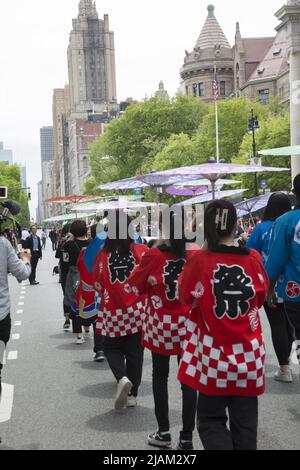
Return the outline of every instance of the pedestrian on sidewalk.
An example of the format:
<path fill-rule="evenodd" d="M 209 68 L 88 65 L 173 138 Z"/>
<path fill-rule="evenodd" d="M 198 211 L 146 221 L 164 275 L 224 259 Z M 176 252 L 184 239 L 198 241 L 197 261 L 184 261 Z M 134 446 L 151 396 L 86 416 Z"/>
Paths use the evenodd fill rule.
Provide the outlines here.
<path fill-rule="evenodd" d="M 168 392 L 168 383 L 171 357 L 175 356 L 179 363 L 181 358 L 183 345 L 186 334 L 186 324 L 192 305 L 184 306 L 179 302 L 177 289 L 179 276 L 187 259 L 196 252 L 187 250 L 187 244 L 183 235 L 181 239 L 176 239 L 175 234 L 180 232 L 184 225 L 184 214 L 167 210 L 161 219 L 165 222 L 161 227 L 164 240 L 159 241 L 157 246 L 146 253 L 139 266 L 130 277 L 128 283 L 132 291 L 141 296 L 146 295 L 147 306 L 143 323 L 143 346 L 152 352 L 153 374 L 153 391 L 155 407 L 155 413 L 158 424 L 158 431 L 148 436 L 148 444 L 158 447 L 170 447 L 172 443 L 170 430 Z M 182 411 L 183 427 L 181 432 L 177 449 L 189 451 L 193 449 L 193 433 L 195 429 L 195 423 L 197 399 L 197 391 L 181 383 L 182 395 Z M 166 224 L 168 222 L 169 234 L 164 236 L 168 232 Z"/>
<path fill-rule="evenodd" d="M 65 296 L 66 282 L 69 269 L 69 253 L 64 252 L 64 247 L 66 243 L 70 238 L 72 236 L 70 232 L 70 224 L 65 224 L 62 229 L 61 234 L 56 253 L 56 258 L 59 259 L 59 268 L 61 285 L 63 293 L 63 309 L 65 321 L 63 327 L 64 331 L 69 331 L 71 325 L 70 318 L 70 309 L 65 303 Z"/>
<path fill-rule="evenodd" d="M 29 278 L 30 284 L 35 286 L 40 284 L 36 280 L 36 274 L 37 266 L 39 261 L 42 260 L 42 246 L 40 237 L 37 234 L 37 227 L 38 226 L 34 225 L 31 228 L 31 234 L 27 239 L 25 243 L 25 249 L 29 249 L 31 253 L 31 274 Z"/>
<path fill-rule="evenodd" d="M 77 265 L 78 260 L 82 249 L 87 248 L 90 242 L 87 235 L 88 229 L 85 221 L 81 220 L 75 220 L 70 227 L 70 232 L 72 236 L 65 244 L 63 248 L 63 256 L 68 268 L 66 281 L 64 303 L 69 310 L 69 314 L 72 322 L 73 332 L 76 338 L 76 344 L 80 345 L 84 343 L 84 338 L 82 330 L 82 325 L 80 317 L 76 316 L 72 310 L 72 306 L 75 301 L 77 289 L 80 283 L 80 277 Z"/>
<path fill-rule="evenodd" d="M 273 229 L 270 250 L 270 255 L 267 262 L 266 267 L 267 272 L 270 279 L 270 286 L 268 296 L 268 302 L 271 309 L 276 306 L 275 286 L 278 281 L 279 286 L 282 297 L 285 303 L 285 308 L 288 319 L 293 327 L 297 350 L 297 356 L 300 364 L 300 174 L 294 179 L 293 186 L 293 191 L 296 197 L 296 205 L 293 211 L 291 211 L 279 218 L 276 222 Z"/>
<path fill-rule="evenodd" d="M 142 380 L 143 358 L 144 352 L 141 341 L 142 319 L 144 312 L 144 299 L 125 291 L 124 287 L 131 273 L 140 262 L 147 249 L 145 245 L 134 243 L 134 235 L 129 234 L 130 219 L 125 213 L 117 211 L 114 221 L 111 213 L 109 219 L 110 232 L 103 249 L 96 259 L 94 269 L 94 288 L 102 296 L 99 311 L 97 325 L 97 333 L 105 337 L 104 350 L 107 361 L 118 383 L 117 392 L 114 408 L 119 411 L 127 407 L 137 407 L 138 390 Z M 122 233 L 121 226 L 126 228 L 128 233 Z M 112 224 L 115 229 L 113 234 Z"/>
<path fill-rule="evenodd" d="M 274 349 L 280 366 L 279 370 L 274 375 L 274 380 L 286 383 L 290 383 L 293 381 L 292 374 L 289 363 L 294 339 L 294 332 L 285 312 L 283 297 L 281 290 L 282 284 L 280 281 L 275 288 L 276 296 L 274 307 L 270 308 L 266 300 L 264 307 L 270 324 Z M 247 247 L 256 250 L 261 254 L 264 266 L 266 265 L 270 252 L 270 241 L 275 222 L 280 217 L 291 210 L 291 204 L 289 196 L 283 193 L 274 193 L 270 198 L 264 215 L 263 222 L 255 227 L 247 243 Z"/>
<path fill-rule="evenodd" d="M 187 332 L 182 360 L 179 371 L 179 380 L 198 391 L 198 429 L 201 440 L 206 450 L 257 450 L 258 404 L 258 396 L 265 392 L 265 348 L 259 314 L 259 310 L 264 304 L 268 287 L 268 279 L 258 253 L 245 247 L 235 247 L 235 236 L 237 225 L 237 213 L 233 204 L 225 200 L 211 202 L 205 211 L 204 230 L 207 248 L 195 254 L 186 264 L 179 282 L 180 298 L 184 304 L 194 302 L 191 316 L 187 324 Z"/>
<path fill-rule="evenodd" d="M 58 236 L 57 230 L 53 227 L 49 234 L 49 237 L 52 243 L 52 250 L 55 251 L 57 250 Z"/>
<path fill-rule="evenodd" d="M 45 250 L 46 248 L 47 235 L 45 231 L 45 229 L 42 229 L 41 237 L 42 245 L 42 249 Z"/>

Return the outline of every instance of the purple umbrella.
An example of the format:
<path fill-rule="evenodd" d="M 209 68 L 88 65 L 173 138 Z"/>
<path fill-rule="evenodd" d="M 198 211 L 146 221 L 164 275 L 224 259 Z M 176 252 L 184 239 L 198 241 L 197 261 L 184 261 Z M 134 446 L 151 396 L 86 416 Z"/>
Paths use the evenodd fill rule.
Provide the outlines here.
<path fill-rule="evenodd" d="M 238 217 L 242 217 L 262 209 L 266 207 L 272 194 L 273 193 L 269 193 L 262 196 L 257 197 L 246 200 L 239 203 L 235 204 L 236 210 L 237 208 Z"/>
<path fill-rule="evenodd" d="M 168 195 L 175 196 L 197 196 L 208 192 L 208 190 L 207 186 L 192 186 L 188 187 L 170 186 L 166 191 Z"/>
<path fill-rule="evenodd" d="M 207 202 L 214 200 L 213 194 L 211 193 L 207 193 L 180 203 L 178 204 L 180 205 L 184 205 L 184 206 L 188 205 L 199 204 Z M 223 199 L 223 198 L 237 196 L 247 191 L 247 189 L 238 189 L 240 190 L 236 190 L 220 191 L 218 194 L 218 198 Z"/>
<path fill-rule="evenodd" d="M 156 182 L 160 185 L 164 178 L 175 177 L 189 178 L 190 180 L 199 178 L 200 177 L 206 177 L 212 184 L 213 199 L 215 199 L 215 184 L 219 179 L 228 174 L 242 174 L 253 173 L 274 172 L 291 171 L 287 168 L 271 167 L 267 167 L 255 165 L 246 165 L 223 163 L 217 163 L 214 161 L 200 165 L 188 167 L 183 167 L 150 174 L 139 177 L 140 180 L 148 184 L 155 184 Z"/>

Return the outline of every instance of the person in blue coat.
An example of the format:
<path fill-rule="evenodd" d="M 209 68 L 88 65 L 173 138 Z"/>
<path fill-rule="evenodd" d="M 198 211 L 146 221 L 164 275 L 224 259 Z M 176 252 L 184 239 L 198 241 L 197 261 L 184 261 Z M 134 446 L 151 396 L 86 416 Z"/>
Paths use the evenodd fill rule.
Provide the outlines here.
<path fill-rule="evenodd" d="M 274 379 L 281 382 L 290 383 L 293 381 L 292 374 L 289 365 L 289 360 L 291 353 L 294 340 L 293 331 L 292 327 L 289 322 L 284 307 L 284 302 L 279 293 L 280 285 L 276 289 L 276 304 L 271 308 L 266 302 L 264 307 L 270 324 L 274 349 L 280 366 L 279 370 L 274 374 Z M 270 198 L 261 224 L 256 225 L 247 243 L 248 248 L 254 249 L 260 253 L 262 257 L 265 266 L 267 262 L 270 254 L 270 245 L 273 228 L 277 219 L 291 210 L 291 203 L 289 197 L 283 193 L 274 193 Z"/>
<path fill-rule="evenodd" d="M 300 364 L 300 173 L 294 180 L 293 187 L 293 191 L 296 197 L 296 205 L 294 210 L 289 212 L 278 219 L 274 226 L 271 239 L 270 254 L 266 265 L 266 269 L 271 282 L 268 295 L 268 302 L 271 307 L 274 307 L 275 301 L 275 294 L 274 289 L 277 281 L 281 278 L 280 289 L 280 294 L 284 300 L 286 313 L 290 322 L 294 328 L 294 332 L 297 348 L 297 356 Z"/>

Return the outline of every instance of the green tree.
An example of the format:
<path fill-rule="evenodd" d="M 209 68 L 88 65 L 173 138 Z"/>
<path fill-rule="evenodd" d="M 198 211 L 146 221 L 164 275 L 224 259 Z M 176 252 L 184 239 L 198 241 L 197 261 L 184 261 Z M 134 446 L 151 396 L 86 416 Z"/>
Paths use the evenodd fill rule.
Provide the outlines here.
<path fill-rule="evenodd" d="M 256 135 L 257 151 L 272 148 L 290 146 L 290 119 L 289 112 L 286 111 L 285 114 L 269 115 L 266 120 L 260 120 L 260 128 Z M 268 188 L 272 191 L 284 190 L 289 191 L 291 188 L 291 178 L 289 172 L 284 172 L 280 173 L 268 173 L 258 175 L 259 186 L 262 180 L 267 180 L 268 184 Z M 244 163 L 246 164 L 248 159 L 248 155 L 252 155 L 252 136 L 245 135 L 244 139 L 241 145 L 238 157 L 234 162 Z M 291 157 L 280 157 L 266 156 L 262 158 L 262 165 L 267 166 L 291 168 Z M 249 187 L 249 176 L 244 176 L 243 181 L 244 187 Z"/>
<path fill-rule="evenodd" d="M 1 162 L 0 163 L 0 186 L 8 186 L 8 198 L 15 200 L 21 205 L 21 212 L 16 218 L 21 225 L 25 226 L 30 224 L 30 214 L 28 204 L 28 198 L 26 192 L 22 189 L 21 180 L 20 169 L 18 165 L 7 165 Z"/>
<path fill-rule="evenodd" d="M 178 135 L 172 135 L 169 139 L 164 147 L 155 157 L 153 162 L 153 166 L 155 170 L 160 171 L 183 166 L 190 166 L 196 164 L 195 151 L 193 142 L 187 134 L 182 133 Z"/>
<path fill-rule="evenodd" d="M 178 94 L 174 99 L 168 101 L 157 97 L 150 98 L 141 103 L 135 104 L 128 107 L 124 115 L 110 124 L 105 134 L 98 139 L 90 148 L 90 159 L 92 176 L 98 184 L 132 176 L 151 169 L 156 154 L 160 152 L 171 136 L 183 133 L 189 136 L 193 135 L 197 130 L 208 110 L 207 104 L 198 99 Z"/>

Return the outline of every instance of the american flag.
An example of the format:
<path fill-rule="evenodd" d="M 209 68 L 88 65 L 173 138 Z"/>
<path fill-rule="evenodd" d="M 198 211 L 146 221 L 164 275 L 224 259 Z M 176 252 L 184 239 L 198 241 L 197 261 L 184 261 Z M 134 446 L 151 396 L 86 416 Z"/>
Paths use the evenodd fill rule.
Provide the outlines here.
<path fill-rule="evenodd" d="M 213 90 L 214 100 L 217 101 L 218 101 L 219 97 L 219 86 L 218 79 L 216 71 L 215 71 L 213 83 Z"/>

